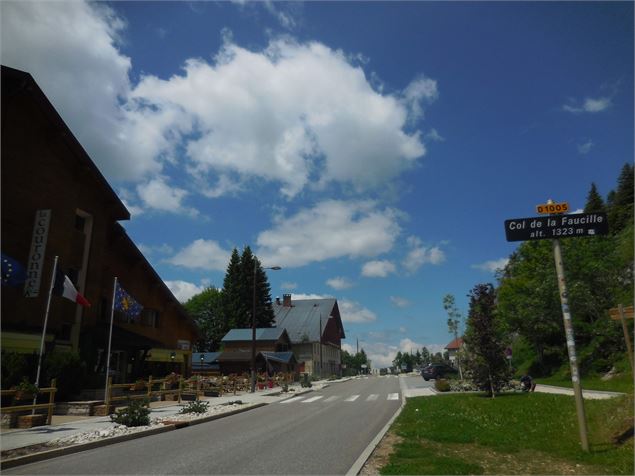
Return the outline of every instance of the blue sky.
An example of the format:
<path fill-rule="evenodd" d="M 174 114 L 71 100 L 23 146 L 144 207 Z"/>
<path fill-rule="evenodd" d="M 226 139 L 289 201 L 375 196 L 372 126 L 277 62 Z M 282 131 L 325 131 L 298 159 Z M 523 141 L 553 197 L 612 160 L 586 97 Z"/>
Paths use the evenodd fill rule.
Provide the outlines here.
<path fill-rule="evenodd" d="M 444 2 L 257 2 L 120 2 L 89 4 L 81 2 L 2 2 L 2 63 L 31 73 L 133 214 L 125 228 L 178 298 L 185 299 L 207 285 L 221 286 L 230 251 L 249 244 L 266 266 L 283 266 L 282 270 L 268 273 L 273 297 L 289 291 L 296 296 L 333 296 L 338 298 L 347 336 L 345 348 L 352 350 L 357 338 L 377 367 L 389 364 L 395 353 L 426 346 L 437 351 L 449 341 L 442 296 L 452 293 L 466 314 L 468 292 L 477 282 L 494 282 L 494 271 L 518 245 L 505 242 L 503 220 L 534 215 L 534 206 L 547 200 L 568 201 L 574 210 L 583 207 L 591 182 L 606 196 L 624 163 L 633 160 L 633 4 L 629 2 Z"/>

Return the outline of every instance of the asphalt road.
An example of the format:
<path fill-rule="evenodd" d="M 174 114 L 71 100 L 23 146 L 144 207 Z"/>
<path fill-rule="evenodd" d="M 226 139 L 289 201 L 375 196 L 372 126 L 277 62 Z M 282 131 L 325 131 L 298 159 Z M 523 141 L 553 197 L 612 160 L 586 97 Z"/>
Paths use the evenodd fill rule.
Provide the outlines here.
<path fill-rule="evenodd" d="M 356 379 L 332 385 L 324 389 L 233 416 L 198 425 L 6 470 L 3 474 L 345 474 L 372 440 L 399 408 L 402 400 L 398 377 L 387 376 Z"/>

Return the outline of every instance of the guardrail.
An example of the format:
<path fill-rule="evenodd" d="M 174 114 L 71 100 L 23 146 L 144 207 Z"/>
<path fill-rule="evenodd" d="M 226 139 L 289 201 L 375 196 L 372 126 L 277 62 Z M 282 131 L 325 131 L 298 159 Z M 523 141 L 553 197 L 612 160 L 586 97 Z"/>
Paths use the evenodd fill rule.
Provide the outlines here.
<path fill-rule="evenodd" d="M 49 402 L 40 404 L 36 403 L 28 405 L 15 405 L 0 407 L 0 414 L 25 411 L 31 410 L 34 415 L 36 409 L 47 409 L 47 417 L 46 424 L 50 426 L 55 404 L 55 394 L 57 390 L 56 385 L 56 379 L 52 379 L 50 387 L 40 388 L 29 399 L 33 399 L 34 403 L 37 401 L 37 396 L 41 394 L 49 394 Z M 10 390 L 0 390 L 0 396 L 2 397 L 13 396 L 14 398 L 21 393 L 19 390 L 12 389 Z"/>

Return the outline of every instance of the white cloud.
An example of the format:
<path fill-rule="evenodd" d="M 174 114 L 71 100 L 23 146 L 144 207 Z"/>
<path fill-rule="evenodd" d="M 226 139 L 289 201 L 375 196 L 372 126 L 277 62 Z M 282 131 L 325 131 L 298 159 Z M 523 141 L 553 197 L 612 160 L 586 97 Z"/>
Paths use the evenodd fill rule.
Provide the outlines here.
<path fill-rule="evenodd" d="M 176 187 L 172 187 L 167 184 L 164 177 L 158 177 L 147 182 L 137 186 L 137 193 L 144 203 L 146 207 L 162 211 L 180 214 L 184 214 L 195 218 L 199 214 L 196 209 L 182 206 L 182 201 L 189 194 L 186 190 Z"/>
<path fill-rule="evenodd" d="M 281 288 L 284 290 L 293 290 L 297 288 L 298 286 L 298 284 L 294 282 L 284 282 L 281 284 Z"/>
<path fill-rule="evenodd" d="M 500 269 L 504 268 L 507 264 L 509 262 L 509 258 L 501 258 L 497 260 L 491 260 L 480 264 L 476 264 L 471 266 L 472 268 L 481 270 L 487 272 L 493 273 Z"/>
<path fill-rule="evenodd" d="M 157 253 L 164 255 L 172 254 L 175 250 L 171 246 L 166 243 L 159 245 L 151 245 L 139 244 L 138 247 L 143 254 L 147 256 Z"/>
<path fill-rule="evenodd" d="M 165 283 L 177 299 L 179 301 L 183 303 L 189 300 L 193 296 L 200 293 L 205 290 L 205 286 L 199 286 L 195 284 L 185 281 L 178 280 L 174 281 L 165 281 Z"/>
<path fill-rule="evenodd" d="M 570 100 L 569 103 L 562 106 L 563 110 L 574 113 L 594 113 L 603 111 L 611 107 L 612 101 L 610 97 L 601 97 L 599 98 L 587 98 L 582 102 Z"/>
<path fill-rule="evenodd" d="M 373 260 L 365 263 L 362 267 L 361 274 L 365 277 L 386 277 L 390 274 L 396 272 L 396 268 L 394 264 L 387 260 Z"/>
<path fill-rule="evenodd" d="M 402 297 L 396 296 L 390 296 L 390 301 L 396 306 L 400 308 L 405 308 L 409 306 L 410 306 L 411 302 L 407 299 Z"/>
<path fill-rule="evenodd" d="M 244 181 L 254 177 L 280 183 L 282 194 L 292 198 L 310 183 L 313 176 L 320 186 L 330 182 L 350 183 L 360 190 L 375 187 L 396 176 L 408 168 L 426 152 L 418 133 L 404 133 L 409 110 L 397 95 L 381 95 L 372 88 L 361 68 L 352 64 L 346 55 L 317 42 L 301 44 L 288 38 L 273 40 L 264 51 L 249 51 L 227 39 L 212 64 L 196 58 L 186 61 L 183 74 L 165 80 L 145 75 L 131 94 L 139 103 L 158 107 L 156 129 L 174 128 L 174 123 L 164 119 L 169 114 L 176 119 L 185 114 L 196 127 L 197 137 L 183 141 L 191 162 L 191 170 L 199 176 L 234 174 L 233 180 Z M 419 104 L 429 93 L 424 87 L 412 87 L 407 94 L 411 104 Z M 156 122 L 148 108 L 143 108 L 147 121 Z"/>
<path fill-rule="evenodd" d="M 338 300 L 338 305 L 341 317 L 343 322 L 361 323 L 374 322 L 377 318 L 376 314 L 358 303 L 350 300 L 342 299 L 344 300 Z"/>
<path fill-rule="evenodd" d="M 425 134 L 424 139 L 428 141 L 442 142 L 445 141 L 445 138 L 441 136 L 435 128 L 432 128 L 429 132 Z"/>
<path fill-rule="evenodd" d="M 333 297 L 334 296 L 328 295 L 317 294 L 311 293 L 307 294 L 303 293 L 292 293 L 292 303 L 294 299 L 295 300 L 305 300 L 326 299 L 332 299 Z"/>
<path fill-rule="evenodd" d="M 422 241 L 419 237 L 411 236 L 407 238 L 407 243 L 410 249 L 407 255 L 402 262 L 403 267 L 409 272 L 412 273 L 416 272 L 419 268 L 425 264 L 439 265 L 445 261 L 445 253 L 437 246 L 424 246 Z"/>
<path fill-rule="evenodd" d="M 582 144 L 578 144 L 577 147 L 578 152 L 582 155 L 585 155 L 589 153 L 591 149 L 594 145 L 593 141 L 589 140 L 588 141 Z"/>
<path fill-rule="evenodd" d="M 161 170 L 160 148 L 166 148 L 164 137 L 145 124 L 142 117 L 129 108 L 119 106 L 128 100 L 131 86 L 129 79 L 131 60 L 118 50 L 120 33 L 125 29 L 125 23 L 106 4 L 78 2 L 3 2 L 1 19 L 2 33 L 1 49 L 2 63 L 30 73 L 100 169 L 107 177 L 117 179 L 138 179 L 149 173 L 155 173 Z"/>
<path fill-rule="evenodd" d="M 240 192 L 254 179 L 277 183 L 283 195 L 292 198 L 306 188 L 318 188 L 334 182 L 359 191 L 380 187 L 413 166 L 426 153 L 420 131 L 409 131 L 412 119 L 423 115 L 423 106 L 438 97 L 436 81 L 419 75 L 401 91 L 386 93 L 373 87 L 357 54 L 334 50 L 319 42 L 300 43 L 289 37 L 273 39 L 265 49 L 251 50 L 238 46 L 227 33 L 223 45 L 212 60 L 186 59 L 182 73 L 165 79 L 146 74 L 136 84 L 130 81 L 131 59 L 121 52 L 119 38 L 127 26 L 114 10 L 101 2 L 66 2 L 3 2 L 1 51 L 3 64 L 30 72 L 106 177 L 112 180 L 143 182 L 142 190 L 158 180 L 166 184 L 164 165 L 168 163 L 185 168 L 192 176 L 192 190 L 212 198 Z M 293 10 L 271 2 L 264 6 L 290 29 L 295 23 Z M 182 189 L 173 189 L 170 203 L 159 209 L 181 211 Z"/>
<path fill-rule="evenodd" d="M 337 290 L 341 290 L 350 288 L 354 285 L 348 278 L 342 277 L 334 277 L 326 281 L 326 284 L 332 288 Z"/>
<path fill-rule="evenodd" d="M 181 250 L 175 256 L 165 261 L 175 265 L 193 269 L 199 269 L 225 271 L 230 259 L 231 251 L 225 250 L 215 241 L 211 240 L 198 239 Z"/>
<path fill-rule="evenodd" d="M 348 201 L 326 200 L 309 209 L 303 209 L 293 216 L 276 218 L 274 228 L 260 233 L 257 239 L 258 248 L 257 253 L 263 263 L 274 264 L 286 267 L 297 267 L 334 258 L 374 256 L 389 251 L 400 231 L 397 221 L 400 212 L 392 209 L 379 209 L 374 201 Z"/>

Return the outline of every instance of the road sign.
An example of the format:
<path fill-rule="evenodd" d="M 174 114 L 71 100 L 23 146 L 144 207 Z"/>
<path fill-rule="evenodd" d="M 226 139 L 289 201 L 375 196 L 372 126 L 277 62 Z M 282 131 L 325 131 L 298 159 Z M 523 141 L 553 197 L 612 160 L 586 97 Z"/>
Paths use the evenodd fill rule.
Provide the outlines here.
<path fill-rule="evenodd" d="M 584 237 L 602 235 L 608 234 L 608 220 L 605 213 L 584 213 L 564 215 L 511 219 L 505 221 L 505 229 L 507 241 L 521 241 L 545 239 L 555 239 L 571 237 Z"/>
<path fill-rule="evenodd" d="M 635 310 L 633 306 L 628 306 L 630 307 L 624 307 L 623 310 L 623 317 L 626 319 L 634 319 L 635 315 Z M 620 320 L 620 313 L 619 308 L 612 308 L 610 309 L 609 310 L 609 314 L 612 320 Z"/>
<path fill-rule="evenodd" d="M 565 213 L 569 211 L 569 206 L 567 202 L 563 202 L 561 203 L 550 203 L 537 205 L 536 208 L 537 213 L 542 214 L 552 214 Z"/>

